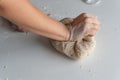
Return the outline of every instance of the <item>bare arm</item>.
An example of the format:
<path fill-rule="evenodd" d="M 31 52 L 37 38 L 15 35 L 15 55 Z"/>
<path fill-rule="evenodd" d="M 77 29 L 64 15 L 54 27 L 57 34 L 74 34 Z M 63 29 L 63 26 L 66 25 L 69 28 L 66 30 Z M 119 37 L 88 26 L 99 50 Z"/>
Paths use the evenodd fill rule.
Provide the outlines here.
<path fill-rule="evenodd" d="M 6 18 L 19 26 L 20 26 L 26 29 L 27 30 L 28 30 L 39 35 L 41 35 L 52 39 L 64 41 L 62 40 L 68 40 L 69 38 L 69 33 L 66 27 L 61 23 L 47 16 L 40 10 L 35 7 L 27 0 L 1 0 L 0 3 L 0 12 L 1 16 L 5 17 Z"/>

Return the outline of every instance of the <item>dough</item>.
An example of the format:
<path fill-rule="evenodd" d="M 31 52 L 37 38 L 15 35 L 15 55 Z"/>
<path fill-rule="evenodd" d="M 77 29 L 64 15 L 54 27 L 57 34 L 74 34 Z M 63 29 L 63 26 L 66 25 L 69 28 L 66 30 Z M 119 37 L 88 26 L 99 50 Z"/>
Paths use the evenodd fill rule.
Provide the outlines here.
<path fill-rule="evenodd" d="M 96 43 L 94 39 L 94 37 L 84 37 L 83 39 L 79 39 L 75 41 L 62 41 L 50 40 L 50 42 L 55 49 L 61 53 L 62 53 L 69 57 L 73 59 L 80 59 L 85 56 L 89 55 L 89 54 L 94 48 Z M 70 21 L 66 21 L 66 19 L 63 19 L 61 22 L 65 24 L 69 22 Z M 69 28 L 68 30 L 70 30 Z"/>

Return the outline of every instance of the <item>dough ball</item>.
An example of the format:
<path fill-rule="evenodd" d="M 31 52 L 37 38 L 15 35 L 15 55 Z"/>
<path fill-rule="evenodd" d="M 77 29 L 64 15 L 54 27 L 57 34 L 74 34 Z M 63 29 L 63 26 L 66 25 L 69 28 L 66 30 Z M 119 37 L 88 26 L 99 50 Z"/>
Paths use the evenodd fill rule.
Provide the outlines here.
<path fill-rule="evenodd" d="M 69 57 L 73 59 L 80 59 L 85 56 L 89 55 L 89 54 L 94 48 L 96 43 L 94 37 L 88 37 L 90 36 L 86 37 L 85 37 L 82 39 L 74 41 L 62 41 L 50 40 L 50 42 L 55 49 L 61 53 L 62 53 Z M 69 24 L 69 22 L 74 21 L 70 18 L 71 19 L 66 18 L 68 19 L 64 19 L 60 21 L 66 25 L 67 24 Z M 69 19 L 68 20 L 68 21 L 65 20 Z M 68 30 L 70 30 L 69 28 Z"/>
<path fill-rule="evenodd" d="M 67 41 L 66 42 L 62 41 L 50 40 L 51 43 L 54 48 L 58 51 L 64 54 L 73 59 L 80 59 L 85 56 L 89 55 L 90 52 L 94 49 L 95 45 L 95 41 L 93 37 L 87 37 L 85 38 L 80 41 L 71 42 Z"/>

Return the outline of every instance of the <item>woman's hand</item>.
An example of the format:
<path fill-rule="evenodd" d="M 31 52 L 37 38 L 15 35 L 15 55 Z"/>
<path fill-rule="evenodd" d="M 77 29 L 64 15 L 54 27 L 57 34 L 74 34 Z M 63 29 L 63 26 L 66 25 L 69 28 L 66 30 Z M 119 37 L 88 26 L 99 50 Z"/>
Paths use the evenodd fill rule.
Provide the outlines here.
<path fill-rule="evenodd" d="M 99 21 L 96 16 L 88 14 L 83 13 L 83 14 L 80 15 L 74 19 L 70 18 L 66 18 L 61 21 L 62 23 L 66 25 L 70 32 L 70 35 L 68 40 L 73 41 L 74 41 L 81 38 L 81 39 L 87 36 L 91 36 L 89 37 L 95 36 L 95 35 L 99 29 L 100 22 Z"/>
<path fill-rule="evenodd" d="M 80 23 L 82 23 L 82 24 L 85 29 L 84 37 L 85 36 L 94 36 L 97 32 L 99 29 L 100 23 L 97 17 L 97 16 L 92 15 L 84 13 L 82 14 L 73 20 L 75 21 L 72 22 L 72 26 L 79 26 Z"/>

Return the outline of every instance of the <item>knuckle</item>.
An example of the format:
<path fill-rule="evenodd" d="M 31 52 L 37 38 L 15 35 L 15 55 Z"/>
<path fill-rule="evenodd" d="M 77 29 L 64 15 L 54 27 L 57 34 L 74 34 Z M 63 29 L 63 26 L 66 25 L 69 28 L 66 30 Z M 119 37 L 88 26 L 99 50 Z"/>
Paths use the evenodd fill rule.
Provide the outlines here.
<path fill-rule="evenodd" d="M 98 21 L 98 25 L 100 25 L 101 24 L 99 20 Z"/>
<path fill-rule="evenodd" d="M 100 26 L 97 26 L 97 31 L 101 30 L 100 29 Z"/>
<path fill-rule="evenodd" d="M 97 31 L 99 30 L 99 26 L 94 26 L 92 29 L 92 30 Z"/>
<path fill-rule="evenodd" d="M 84 20 L 85 23 L 90 23 L 91 22 L 91 18 L 86 17 Z"/>
<path fill-rule="evenodd" d="M 88 17 L 88 14 L 87 13 L 83 13 L 82 16 L 84 17 Z"/>

